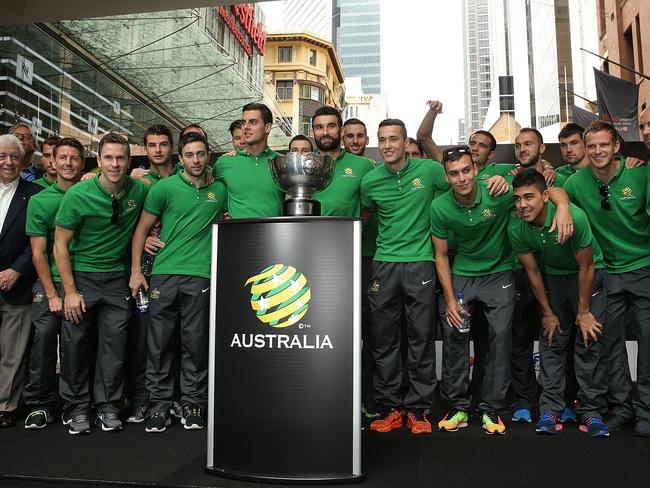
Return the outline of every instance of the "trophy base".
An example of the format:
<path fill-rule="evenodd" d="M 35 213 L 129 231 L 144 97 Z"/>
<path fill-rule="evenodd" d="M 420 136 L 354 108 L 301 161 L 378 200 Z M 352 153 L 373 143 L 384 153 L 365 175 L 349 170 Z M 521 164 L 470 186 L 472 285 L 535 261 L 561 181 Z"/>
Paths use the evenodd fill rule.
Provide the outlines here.
<path fill-rule="evenodd" d="M 321 207 L 320 202 L 316 200 L 292 198 L 284 202 L 284 216 L 320 216 L 321 212 Z"/>

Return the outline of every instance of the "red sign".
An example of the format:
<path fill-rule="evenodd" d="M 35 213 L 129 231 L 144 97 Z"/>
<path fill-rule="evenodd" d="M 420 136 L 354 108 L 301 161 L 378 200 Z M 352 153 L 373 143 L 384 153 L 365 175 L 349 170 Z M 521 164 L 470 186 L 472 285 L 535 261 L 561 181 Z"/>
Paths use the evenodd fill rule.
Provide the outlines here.
<path fill-rule="evenodd" d="M 240 29 L 235 18 L 237 19 L 259 53 L 264 56 L 265 45 L 267 38 L 267 32 L 263 31 L 263 25 L 260 21 L 255 25 L 255 13 L 254 8 L 247 5 L 240 4 L 231 6 L 231 10 L 235 16 L 231 15 L 225 7 L 221 6 L 218 7 L 218 15 L 222 18 L 246 53 L 251 58 L 253 51 L 251 46 Z"/>

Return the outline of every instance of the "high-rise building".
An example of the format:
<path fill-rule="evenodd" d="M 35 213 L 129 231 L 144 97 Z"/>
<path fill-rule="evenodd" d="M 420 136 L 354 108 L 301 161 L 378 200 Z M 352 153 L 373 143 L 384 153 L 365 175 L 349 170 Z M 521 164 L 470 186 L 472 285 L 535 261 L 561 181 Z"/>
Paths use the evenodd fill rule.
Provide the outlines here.
<path fill-rule="evenodd" d="M 332 29 L 332 0 L 283 0 L 283 30 L 290 32 L 299 32 L 312 33 L 328 41 L 331 41 Z"/>
<path fill-rule="evenodd" d="M 361 77 L 363 91 L 367 94 L 381 93 L 380 50 L 380 0 L 333 0 L 332 19 L 332 41 L 340 58 L 346 76 L 353 77 Z"/>
<path fill-rule="evenodd" d="M 465 125 L 468 133 L 481 128 L 488 110 L 492 94 L 492 58 L 491 54 L 488 0 L 463 0 L 462 7 L 463 31 L 463 45 L 465 93 Z"/>

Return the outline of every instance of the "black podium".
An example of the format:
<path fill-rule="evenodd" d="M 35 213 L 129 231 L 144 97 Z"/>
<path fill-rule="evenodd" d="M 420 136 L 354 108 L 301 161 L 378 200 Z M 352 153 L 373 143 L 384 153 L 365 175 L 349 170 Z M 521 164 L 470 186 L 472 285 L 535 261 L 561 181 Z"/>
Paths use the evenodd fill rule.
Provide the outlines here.
<path fill-rule="evenodd" d="M 265 482 L 348 482 L 361 480 L 361 393 L 360 389 L 361 315 L 361 220 L 329 217 L 281 217 L 261 220 L 251 219 L 220 222 L 213 226 L 210 337 L 207 472 L 223 476 Z"/>

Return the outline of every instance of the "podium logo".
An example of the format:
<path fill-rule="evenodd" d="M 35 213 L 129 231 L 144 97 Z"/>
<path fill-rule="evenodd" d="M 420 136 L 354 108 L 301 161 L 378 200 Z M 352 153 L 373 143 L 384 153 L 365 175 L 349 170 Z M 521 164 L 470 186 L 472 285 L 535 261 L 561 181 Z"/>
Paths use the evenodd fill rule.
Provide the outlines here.
<path fill-rule="evenodd" d="M 263 269 L 259 274 L 249 277 L 244 286 L 251 284 L 251 307 L 256 313 L 258 320 L 274 328 L 283 328 L 288 327 L 299 321 L 308 312 L 311 293 L 306 277 L 292 266 L 281 264 L 276 264 Z"/>

